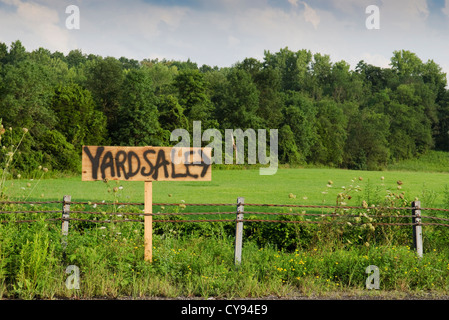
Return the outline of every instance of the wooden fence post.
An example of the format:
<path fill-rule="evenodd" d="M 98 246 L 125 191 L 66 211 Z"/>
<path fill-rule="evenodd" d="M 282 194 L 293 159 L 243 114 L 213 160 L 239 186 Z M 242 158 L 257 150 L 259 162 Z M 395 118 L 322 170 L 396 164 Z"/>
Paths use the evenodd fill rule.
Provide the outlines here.
<path fill-rule="evenodd" d="M 71 197 L 70 195 L 66 195 L 63 197 L 63 201 L 62 222 L 62 236 L 63 236 L 62 240 L 63 248 L 66 248 L 67 244 L 67 239 L 69 224 L 70 207 Z"/>
<path fill-rule="evenodd" d="M 414 201 L 411 205 L 415 208 L 413 209 L 412 210 L 412 223 L 414 223 L 413 228 L 413 238 L 414 246 L 417 252 L 418 257 L 422 258 L 423 254 L 423 246 L 422 233 L 421 218 L 420 201 Z"/>
<path fill-rule="evenodd" d="M 244 208 L 244 198 L 242 197 L 238 197 L 237 200 L 236 226 L 235 252 L 235 262 L 236 266 L 241 264 L 243 233 L 243 220 L 244 216 L 243 212 Z"/>

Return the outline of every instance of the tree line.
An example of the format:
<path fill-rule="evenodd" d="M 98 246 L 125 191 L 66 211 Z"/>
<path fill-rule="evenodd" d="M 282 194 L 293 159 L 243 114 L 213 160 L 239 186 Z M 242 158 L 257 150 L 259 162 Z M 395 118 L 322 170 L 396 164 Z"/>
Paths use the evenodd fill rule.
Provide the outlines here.
<path fill-rule="evenodd" d="M 449 94 L 446 77 L 440 66 L 432 60 L 424 62 L 415 54 L 406 50 L 393 51 L 389 68 L 382 68 L 360 61 L 353 71 L 346 61 L 332 62 L 330 56 L 305 50 L 293 51 L 285 47 L 277 52 L 264 51 L 264 59 L 246 58 L 229 67 L 199 66 L 190 60 L 184 61 L 145 59 L 141 61 L 125 58 L 104 57 L 73 50 L 66 54 L 41 48 L 28 52 L 19 40 L 8 46 L 0 42 L 0 106 L 2 157 L 6 158 L 8 153 L 7 142 L 14 145 L 21 138 L 22 128 L 27 128 L 30 135 L 21 144 L 14 165 L 16 171 L 29 171 L 41 166 L 59 170 L 80 171 L 81 145 L 171 146 L 177 143 L 169 140 L 171 131 L 177 128 L 191 130 L 193 121 L 201 121 L 203 130 L 210 128 L 223 129 L 279 129 L 279 162 L 288 164 L 316 164 L 342 168 L 378 170 L 397 160 L 417 157 L 432 149 L 449 151 Z"/>

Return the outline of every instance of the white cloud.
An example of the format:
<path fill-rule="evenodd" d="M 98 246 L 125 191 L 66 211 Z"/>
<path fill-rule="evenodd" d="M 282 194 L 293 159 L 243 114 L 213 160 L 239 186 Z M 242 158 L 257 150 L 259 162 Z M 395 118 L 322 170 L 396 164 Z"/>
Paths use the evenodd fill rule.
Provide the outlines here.
<path fill-rule="evenodd" d="M 391 30 L 395 28 L 404 31 L 425 31 L 426 27 L 425 22 L 429 15 L 429 9 L 426 0 L 397 0 L 393 1 L 389 0 L 381 0 L 382 4 L 380 7 L 380 17 L 383 27 L 387 22 Z"/>
<path fill-rule="evenodd" d="M 314 27 L 316 29 L 320 22 L 320 18 L 315 10 L 310 7 L 307 3 L 303 2 L 301 2 L 305 7 L 304 13 L 305 21 L 312 23 L 312 24 Z"/>
<path fill-rule="evenodd" d="M 56 10 L 36 3 L 28 2 L 23 2 L 19 0 L 3 0 L 2 2 L 8 5 L 13 6 L 15 10 L 12 14 L 0 11 L 0 19 L 1 23 L 0 34 L 0 41 L 8 42 L 12 42 L 16 40 L 20 40 L 28 50 L 35 49 L 39 47 L 44 47 L 50 50 L 68 51 L 70 47 L 70 38 L 68 32 L 64 24 L 60 22 L 59 16 Z"/>
<path fill-rule="evenodd" d="M 364 60 L 367 64 L 369 64 L 383 68 L 389 68 L 390 59 L 381 54 L 376 54 L 366 52 L 361 55 L 360 60 Z"/>
<path fill-rule="evenodd" d="M 386 67 L 393 51 L 403 49 L 417 53 L 419 57 L 432 57 L 438 63 L 449 63 L 443 53 L 448 51 L 449 40 L 445 33 L 440 33 L 437 39 L 426 27 L 429 11 L 425 0 L 317 0 L 313 2 L 306 0 L 288 0 L 287 7 L 272 6 L 268 0 L 220 0 L 216 1 L 198 0 L 202 5 L 192 6 L 156 5 L 140 0 L 124 2 L 116 0 L 68 0 L 60 2 L 53 0 L 37 0 L 33 2 L 22 0 L 0 0 L 5 6 L 0 7 L 0 41 L 8 43 L 20 39 L 28 50 L 42 46 L 52 51 L 56 50 L 64 52 L 78 47 L 85 53 L 119 57 L 123 56 L 139 60 L 152 57 L 182 60 L 189 58 L 199 64 L 228 66 L 247 57 L 263 59 L 264 50 L 276 52 L 285 46 L 294 51 L 304 49 L 330 55 L 332 61 L 344 60 L 353 66 L 362 59 L 371 64 Z M 65 6 L 74 3 L 80 7 L 81 30 L 66 30 L 65 25 Z M 381 30 L 367 30 L 365 26 L 365 7 L 370 4 L 377 4 L 380 9 Z M 445 14 L 449 14 L 449 0 L 446 0 Z"/>
<path fill-rule="evenodd" d="M 237 38 L 231 35 L 229 35 L 228 38 L 228 42 L 229 46 L 234 47 L 240 44 L 240 40 Z"/>
<path fill-rule="evenodd" d="M 449 0 L 445 0 L 445 6 L 442 10 L 443 13 L 449 17 Z"/>

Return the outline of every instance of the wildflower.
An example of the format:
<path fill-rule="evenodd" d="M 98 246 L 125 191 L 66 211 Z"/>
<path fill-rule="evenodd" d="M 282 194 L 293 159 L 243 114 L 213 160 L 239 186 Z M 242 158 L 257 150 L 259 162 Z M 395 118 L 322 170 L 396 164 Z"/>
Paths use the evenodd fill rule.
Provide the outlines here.
<path fill-rule="evenodd" d="M 397 189 L 401 189 L 402 188 L 399 184 L 397 187 Z"/>
<path fill-rule="evenodd" d="M 363 208 L 367 208 L 368 206 L 367 202 L 364 200 L 363 199 L 362 204 Z"/>
<path fill-rule="evenodd" d="M 28 129 L 26 128 L 24 128 L 22 129 L 24 133 L 27 133 L 28 131 Z"/>
<path fill-rule="evenodd" d="M 379 179 L 384 180 L 384 176 L 380 176 L 382 177 Z"/>
<path fill-rule="evenodd" d="M 48 168 L 43 167 L 45 168 L 42 169 L 44 173 L 48 172 Z"/>
<path fill-rule="evenodd" d="M 289 198 L 297 198 L 295 197 L 297 196 L 292 193 L 290 193 L 289 196 Z"/>
<path fill-rule="evenodd" d="M 17 178 L 20 179 L 21 177 L 21 175 L 19 174 L 17 174 Z"/>
<path fill-rule="evenodd" d="M 303 200 L 307 200 L 308 198 L 309 197 L 305 196 L 304 195 Z"/>

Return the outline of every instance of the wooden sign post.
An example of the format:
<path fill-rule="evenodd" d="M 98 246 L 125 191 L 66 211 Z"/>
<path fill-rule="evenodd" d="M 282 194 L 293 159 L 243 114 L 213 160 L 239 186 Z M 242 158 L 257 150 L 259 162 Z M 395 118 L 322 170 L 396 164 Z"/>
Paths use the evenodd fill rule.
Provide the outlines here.
<path fill-rule="evenodd" d="M 144 255 L 145 261 L 152 261 L 152 202 L 152 181 L 211 181 L 211 148 L 183 148 L 161 147 L 129 147 L 107 146 L 83 146 L 82 157 L 82 181 L 114 180 L 135 181 L 145 181 L 144 198 L 144 238 L 145 242 Z"/>

